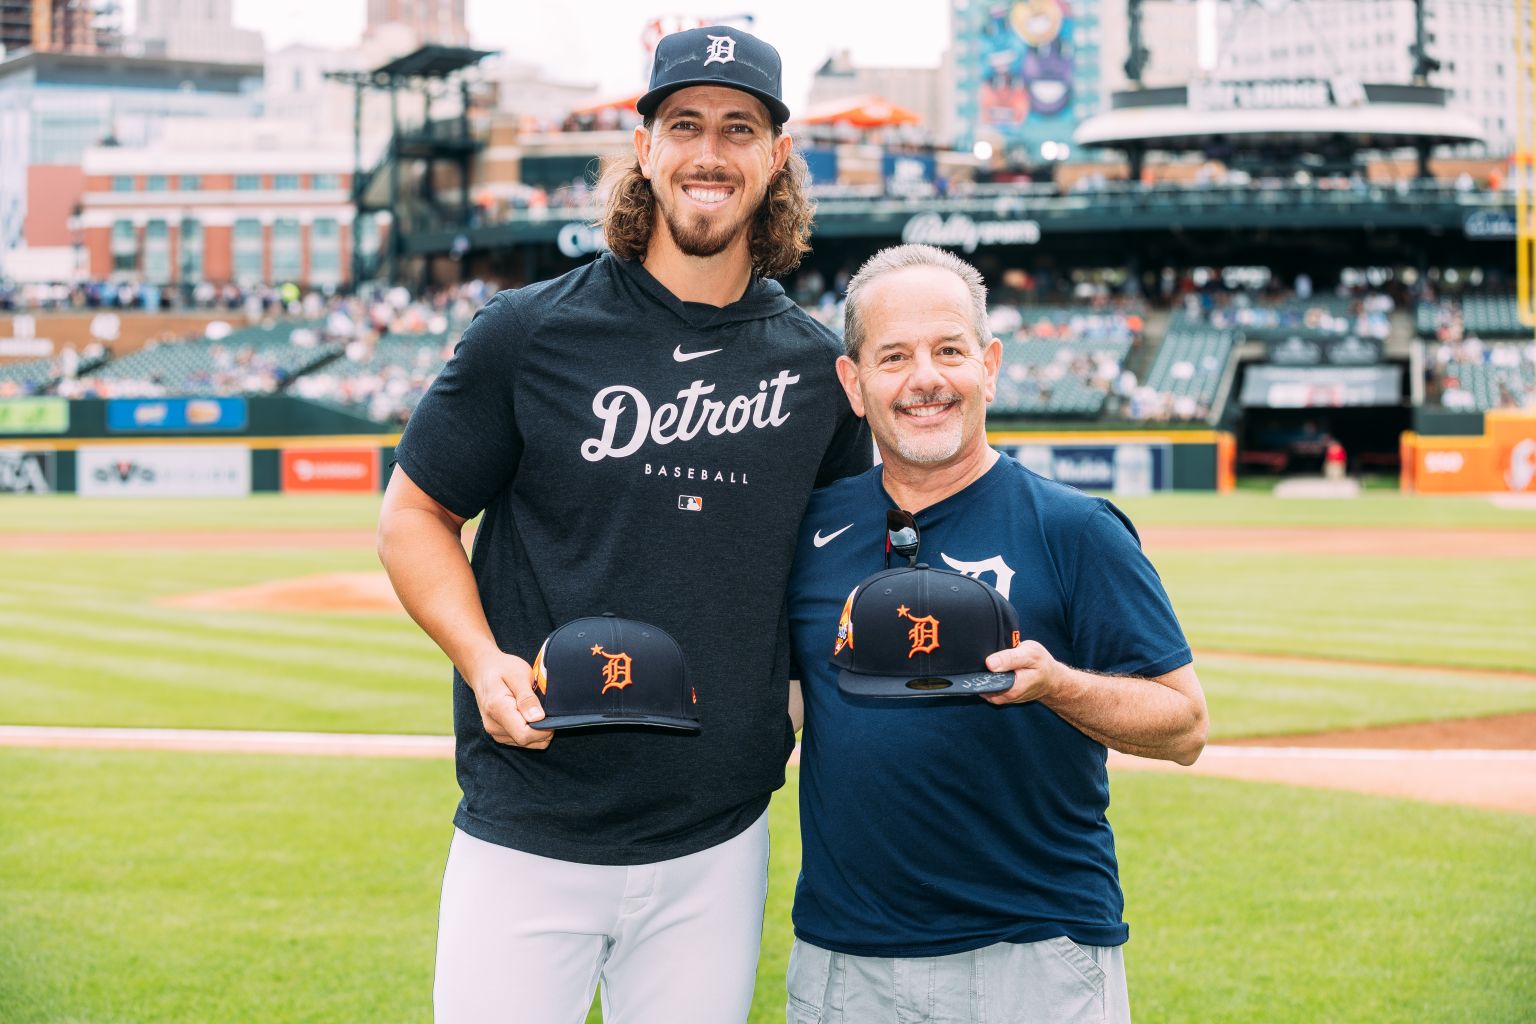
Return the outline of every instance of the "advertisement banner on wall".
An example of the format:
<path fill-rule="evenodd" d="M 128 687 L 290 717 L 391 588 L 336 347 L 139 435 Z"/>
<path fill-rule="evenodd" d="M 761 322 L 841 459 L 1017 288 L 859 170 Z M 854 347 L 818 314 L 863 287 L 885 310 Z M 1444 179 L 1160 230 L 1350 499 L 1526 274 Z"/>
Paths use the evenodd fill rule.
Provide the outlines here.
<path fill-rule="evenodd" d="M 1497 489 L 1497 475 L 1492 446 L 1486 437 L 1418 437 L 1413 454 L 1412 474 L 1417 492 L 1430 494 L 1490 492 Z"/>
<path fill-rule="evenodd" d="M 1485 415 L 1486 432 L 1492 444 L 1496 471 L 1505 490 L 1517 493 L 1536 493 L 1536 414 L 1523 410 L 1493 410 Z"/>
<path fill-rule="evenodd" d="M 68 432 L 70 420 L 70 407 L 67 399 L 55 397 L 25 397 L 0 400 L 0 434 L 61 434 Z"/>
<path fill-rule="evenodd" d="M 243 497 L 251 492 L 251 452 L 243 446 L 192 445 L 80 447 L 76 467 L 78 493 L 84 497 Z"/>
<path fill-rule="evenodd" d="M 1404 453 L 1412 458 L 1406 476 L 1410 489 L 1421 493 L 1497 493 L 1536 494 L 1536 414 L 1521 410 L 1492 410 L 1485 414 L 1485 434 L 1476 436 L 1408 436 Z"/>
<path fill-rule="evenodd" d="M 0 494 L 39 494 L 52 493 L 56 488 L 55 454 L 51 452 L 29 451 L 14 449 L 0 449 Z"/>
<path fill-rule="evenodd" d="M 242 398 L 176 398 L 172 399 L 112 399 L 107 402 L 107 428 L 113 432 L 182 431 L 191 430 L 236 431 L 245 429 L 248 421 L 246 401 Z"/>
<path fill-rule="evenodd" d="M 281 454 L 281 490 L 286 493 L 375 493 L 380 487 L 379 450 L 372 448 L 304 448 L 283 450 Z"/>
<path fill-rule="evenodd" d="M 1011 455 L 1028 468 L 1042 475 L 1084 490 L 1111 492 L 1124 495 L 1144 494 L 1172 489 L 1171 455 L 1169 445 L 1130 443 L 1126 444 L 1054 444 L 999 446 L 999 450 Z"/>

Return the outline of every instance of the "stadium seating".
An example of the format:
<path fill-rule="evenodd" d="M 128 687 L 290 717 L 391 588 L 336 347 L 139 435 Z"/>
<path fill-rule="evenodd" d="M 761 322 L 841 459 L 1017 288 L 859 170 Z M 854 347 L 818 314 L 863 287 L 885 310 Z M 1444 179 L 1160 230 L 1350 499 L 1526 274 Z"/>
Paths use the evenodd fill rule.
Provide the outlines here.
<path fill-rule="evenodd" d="M 1479 360 L 1451 359 L 1441 364 L 1430 379 L 1438 382 L 1440 402 L 1447 409 L 1469 411 L 1536 406 L 1536 344 L 1506 344 L 1486 345 Z"/>
<path fill-rule="evenodd" d="M 1149 403 L 1150 409 L 1133 411 L 1132 418 L 1193 420 L 1208 418 L 1234 348 L 1236 331 L 1213 327 L 1182 312 L 1173 317 L 1146 381 L 1146 387 L 1162 401 Z"/>
<path fill-rule="evenodd" d="M 460 330 L 451 330 L 445 333 L 407 333 L 386 335 L 370 347 L 356 342 L 343 357 L 297 379 L 288 392 L 301 398 L 334 403 L 358 411 L 379 422 L 404 423 L 445 363 Z"/>
<path fill-rule="evenodd" d="M 1124 360 L 1140 337 L 1143 323 L 1140 311 L 1119 312 L 1075 307 L 1007 307 L 993 310 L 993 329 L 1003 341 L 1003 362 L 993 409 L 1001 415 L 1037 415 L 1076 418 L 1100 417 L 1122 371 Z"/>
<path fill-rule="evenodd" d="M 1249 340 L 1282 340 L 1288 337 L 1297 336 L 1316 340 L 1351 335 L 1370 338 L 1386 338 L 1390 329 L 1391 299 L 1379 292 L 1358 296 L 1315 296 L 1304 299 L 1263 299 L 1238 305 L 1217 306 L 1205 313 L 1203 318 L 1210 327 L 1236 330 Z"/>
<path fill-rule="evenodd" d="M 1433 303 L 1425 302 L 1417 306 L 1415 319 L 1416 333 L 1425 338 L 1444 337 L 1447 328 L 1454 340 L 1464 334 L 1488 338 L 1519 338 L 1532 336 L 1532 329 L 1522 324 L 1519 317 L 1516 296 L 1508 293 L 1468 293 L 1459 297 L 1445 298 Z"/>
<path fill-rule="evenodd" d="M 64 375 L 60 357 L 49 357 L 21 361 L 0 365 L 0 398 L 5 398 L 45 393 L 53 390 Z M 80 356 L 73 372 L 77 375 L 87 374 L 104 363 L 106 359 L 105 355 Z"/>
<path fill-rule="evenodd" d="M 16 394 L 25 395 L 39 393 L 58 377 L 57 362 L 51 358 L 40 358 L 0 365 L 0 394 Z"/>
<path fill-rule="evenodd" d="M 150 345 L 101 366 L 90 374 L 98 393 L 106 397 L 173 394 L 269 394 L 281 389 L 292 379 L 339 356 L 342 345 L 320 341 L 321 322 L 310 321 L 246 327 L 217 340 L 207 338 Z"/>

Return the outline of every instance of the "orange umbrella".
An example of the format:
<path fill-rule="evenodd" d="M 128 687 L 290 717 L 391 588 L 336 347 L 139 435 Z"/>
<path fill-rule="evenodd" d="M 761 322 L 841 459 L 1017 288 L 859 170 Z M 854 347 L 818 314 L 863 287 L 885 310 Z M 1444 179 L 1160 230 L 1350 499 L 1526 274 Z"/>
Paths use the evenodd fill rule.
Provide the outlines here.
<path fill-rule="evenodd" d="M 813 125 L 842 123 L 861 128 L 872 128 L 916 124 L 921 123 L 921 117 L 915 112 L 891 102 L 877 95 L 865 95 L 824 102 L 808 110 L 800 120 L 804 123 Z"/>
<path fill-rule="evenodd" d="M 626 110 L 630 112 L 635 112 L 636 104 L 645 92 L 638 92 L 617 98 L 607 100 L 572 110 L 571 114 L 575 116 L 592 115 L 608 110 Z"/>

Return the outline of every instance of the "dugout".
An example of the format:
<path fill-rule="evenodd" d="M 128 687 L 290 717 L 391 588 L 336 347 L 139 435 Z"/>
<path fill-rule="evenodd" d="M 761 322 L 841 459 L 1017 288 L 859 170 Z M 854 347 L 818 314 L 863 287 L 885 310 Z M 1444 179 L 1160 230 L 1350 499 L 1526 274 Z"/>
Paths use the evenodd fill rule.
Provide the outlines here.
<path fill-rule="evenodd" d="M 1351 474 L 1398 469 L 1401 435 L 1412 427 L 1413 411 L 1407 386 L 1408 364 L 1397 361 L 1353 366 L 1286 365 L 1269 362 L 1250 362 L 1239 365 L 1237 379 L 1238 409 L 1231 415 L 1239 440 L 1238 465 L 1243 471 L 1282 474 L 1320 474 L 1330 446 L 1336 443 L 1344 449 Z"/>

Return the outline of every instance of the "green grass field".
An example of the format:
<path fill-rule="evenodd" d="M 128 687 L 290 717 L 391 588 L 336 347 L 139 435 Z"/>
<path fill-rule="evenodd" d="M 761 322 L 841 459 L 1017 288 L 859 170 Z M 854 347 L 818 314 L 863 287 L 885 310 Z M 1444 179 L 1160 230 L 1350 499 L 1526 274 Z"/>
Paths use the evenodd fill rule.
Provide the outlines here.
<path fill-rule="evenodd" d="M 428 1021 L 436 896 L 456 792 L 448 762 L 0 749 L 0 1022 Z M 1137 1021 L 1531 1021 L 1536 994 L 1536 818 L 1338 793 L 1170 775 L 1116 775 L 1113 807 L 1133 938 L 1127 954 Z M 403 616 L 188 612 L 155 604 L 160 597 L 323 572 L 376 569 L 363 542 L 337 548 L 200 551 L 5 548 L 6 580 L 0 596 L 0 723 L 444 733 L 448 728 L 447 661 Z M 1536 710 L 1536 683 L 1447 668 L 1536 668 L 1536 594 L 1530 561 L 1171 552 L 1156 560 L 1197 649 L 1336 659 L 1332 664 L 1211 654 L 1198 662 L 1218 738 Z M 217 529 L 371 529 L 376 500 L 259 497 L 241 501 L 94 501 L 60 498 L 0 500 L 0 534 L 140 531 L 163 536 Z M 1249 494 L 1147 498 L 1122 503 L 1139 523 L 1536 529 L 1536 516 L 1465 499 L 1413 500 L 1378 492 L 1354 502 L 1282 502 Z M 798 859 L 793 776 L 772 809 L 774 863 L 754 1022 L 782 1021 L 789 906 Z"/>

